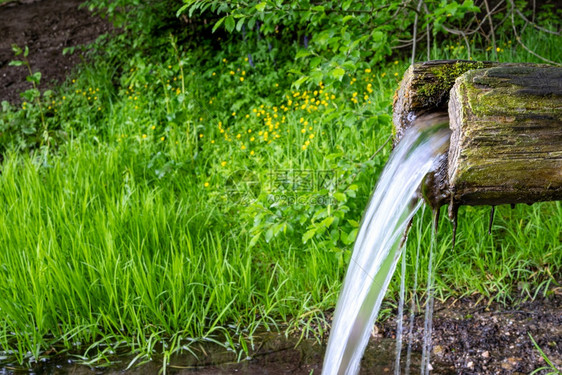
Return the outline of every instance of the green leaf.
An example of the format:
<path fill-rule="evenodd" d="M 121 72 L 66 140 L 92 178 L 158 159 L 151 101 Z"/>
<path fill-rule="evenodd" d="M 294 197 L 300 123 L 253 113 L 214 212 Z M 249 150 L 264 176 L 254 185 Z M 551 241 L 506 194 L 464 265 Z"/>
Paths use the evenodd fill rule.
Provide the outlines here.
<path fill-rule="evenodd" d="M 12 51 L 14 52 L 15 56 L 17 56 L 21 54 L 22 53 L 22 49 L 18 46 L 16 44 L 12 44 Z"/>
<path fill-rule="evenodd" d="M 314 70 L 316 71 L 311 72 L 310 77 L 313 82 L 318 85 L 319 83 L 323 81 L 324 77 L 323 71 L 319 70 Z"/>
<path fill-rule="evenodd" d="M 212 31 L 213 33 L 217 30 L 227 17 L 222 17 L 224 18 L 219 19 L 215 24 L 213 27 Z"/>
<path fill-rule="evenodd" d="M 309 78 L 308 76 L 302 76 L 291 85 L 295 86 L 298 90 L 302 84 L 306 82 Z"/>
<path fill-rule="evenodd" d="M 350 225 L 355 228 L 358 228 L 359 227 L 359 223 L 357 221 L 349 219 L 350 220 L 347 220 Z"/>
<path fill-rule="evenodd" d="M 22 93 L 20 93 L 20 96 L 30 102 L 40 95 L 38 90 L 34 89 L 29 89 Z"/>
<path fill-rule="evenodd" d="M 333 222 L 335 218 L 332 216 L 330 216 L 326 218 L 319 224 L 322 226 L 326 228 L 330 226 Z"/>
<path fill-rule="evenodd" d="M 184 13 L 185 10 L 193 4 L 186 4 L 181 7 L 180 7 L 176 13 L 176 17 L 178 17 L 183 13 Z"/>
<path fill-rule="evenodd" d="M 310 60 L 310 67 L 313 69 L 317 67 L 322 61 L 323 60 L 319 57 L 315 57 Z"/>
<path fill-rule="evenodd" d="M 41 74 L 40 72 L 36 72 L 31 75 L 26 77 L 26 80 L 30 82 L 32 82 L 36 84 L 39 84 L 41 78 Z"/>
<path fill-rule="evenodd" d="M 23 126 L 21 129 L 24 134 L 29 135 L 35 134 L 37 131 L 37 129 L 33 126 Z"/>
<path fill-rule="evenodd" d="M 9 102 L 4 100 L 4 101 L 1 102 L 2 110 L 4 112 L 8 112 L 11 108 L 11 106 Z"/>
<path fill-rule="evenodd" d="M 9 66 L 21 66 L 25 63 L 23 61 L 13 60 L 14 61 L 10 61 Z"/>
<path fill-rule="evenodd" d="M 235 21 L 233 16 L 227 16 L 225 22 L 225 27 L 228 32 L 232 32 L 234 30 L 235 26 Z"/>
<path fill-rule="evenodd" d="M 311 55 L 311 51 L 306 49 L 300 49 L 295 56 L 295 59 L 297 59 Z"/>
<path fill-rule="evenodd" d="M 305 233 L 302 238 L 303 244 L 305 244 L 316 234 L 316 230 L 314 229 L 312 229 L 306 232 Z"/>
<path fill-rule="evenodd" d="M 241 31 L 242 27 L 244 24 L 245 18 L 243 17 L 241 18 L 240 18 L 236 24 L 236 29 L 239 33 Z"/>
<path fill-rule="evenodd" d="M 251 17 L 248 22 L 248 29 L 251 30 L 254 28 L 256 21 L 256 17 Z"/>
<path fill-rule="evenodd" d="M 331 34 L 330 30 L 326 30 L 326 31 L 317 34 L 313 37 L 313 41 L 319 45 L 322 46 L 326 44 L 330 39 L 332 35 Z"/>
<path fill-rule="evenodd" d="M 347 198 L 347 197 L 344 193 L 338 192 L 337 192 L 333 194 L 333 197 L 340 202 L 345 202 Z"/>
<path fill-rule="evenodd" d="M 342 66 L 349 71 L 353 71 L 357 69 L 356 65 L 352 62 L 351 61 L 347 61 L 343 63 Z"/>
<path fill-rule="evenodd" d="M 262 12 L 263 12 L 266 6 L 266 2 L 262 2 L 258 4 L 255 7 L 257 11 Z"/>
<path fill-rule="evenodd" d="M 273 227 L 271 227 L 266 231 L 265 236 L 265 240 L 268 244 L 273 236 Z"/>
<path fill-rule="evenodd" d="M 374 42 L 380 42 L 384 40 L 385 34 L 382 32 L 377 30 L 373 32 L 372 37 Z"/>
<path fill-rule="evenodd" d="M 330 73 L 333 78 L 341 81 L 345 73 L 345 71 L 343 68 L 339 67 L 338 67 L 334 69 L 333 69 Z"/>
<path fill-rule="evenodd" d="M 351 244 L 355 241 L 357 234 L 357 229 L 354 229 L 348 233 L 342 232 L 341 237 L 342 242 L 346 245 L 350 245 Z"/>
<path fill-rule="evenodd" d="M 69 54 L 73 54 L 74 53 L 75 47 L 65 47 L 63 50 L 62 54 L 65 55 Z"/>
<path fill-rule="evenodd" d="M 261 233 L 262 232 L 258 232 L 257 234 L 252 237 L 249 243 L 249 248 L 250 248 L 254 247 L 258 240 L 259 240 Z"/>

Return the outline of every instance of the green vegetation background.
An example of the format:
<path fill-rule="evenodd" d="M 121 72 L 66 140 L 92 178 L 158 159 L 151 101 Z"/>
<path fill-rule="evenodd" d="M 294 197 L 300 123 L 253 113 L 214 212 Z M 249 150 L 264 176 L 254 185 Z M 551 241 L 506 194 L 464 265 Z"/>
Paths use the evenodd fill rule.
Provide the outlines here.
<path fill-rule="evenodd" d="M 524 1 L 489 13 L 497 29 L 486 27 L 469 34 L 487 15 L 471 3 L 429 1 L 416 9 L 417 3 L 328 1 L 318 6 L 305 1 L 276 2 L 162 1 L 154 2 L 90 0 L 86 4 L 122 27 L 120 33 L 102 38 L 86 51 L 90 58 L 61 87 L 41 93 L 35 88 L 41 77 L 30 65 L 30 88 L 17 107 L 3 101 L 0 124 L 0 347 L 9 359 L 28 364 L 54 352 L 80 353 L 84 360 L 103 364 L 116 349 L 124 346 L 142 360 L 183 351 L 199 340 L 213 340 L 243 355 L 253 343 L 252 334 L 264 328 L 322 338 L 328 313 L 334 308 L 364 207 L 391 150 L 391 108 L 394 92 L 409 62 L 416 37 L 416 59 L 462 59 L 561 63 L 559 12 L 546 6 L 535 12 Z M 462 207 L 456 247 L 451 250 L 451 224 L 440 220 L 435 272 L 436 295 L 443 299 L 471 296 L 508 303 L 551 293 L 559 286 L 562 263 L 562 209 L 560 201 L 516 208 L 498 207 L 491 235 L 487 234 L 489 208 Z M 407 282 L 412 286 L 416 249 L 421 246 L 419 282 L 427 271 L 430 213 L 419 213 L 407 246 Z M 382 314 L 387 317 L 394 307 L 399 282 L 393 280 Z M 35 52 L 16 47 L 15 65 L 28 65 L 27 56 Z"/>

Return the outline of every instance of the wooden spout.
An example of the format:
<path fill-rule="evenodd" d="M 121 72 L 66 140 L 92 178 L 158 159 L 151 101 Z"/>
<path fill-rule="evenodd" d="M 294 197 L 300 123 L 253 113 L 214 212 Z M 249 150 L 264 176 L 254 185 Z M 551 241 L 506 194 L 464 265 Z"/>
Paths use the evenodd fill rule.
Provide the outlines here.
<path fill-rule="evenodd" d="M 452 134 L 448 154 L 444 155 L 440 168 L 432 174 L 428 175 L 422 189 L 424 196 L 434 208 L 449 202 L 451 211 L 456 211 L 459 205 L 493 205 L 509 203 L 532 203 L 540 201 L 562 200 L 562 69 L 538 64 L 504 64 L 485 62 L 438 61 L 416 64 L 407 71 L 395 96 L 393 117 L 396 143 L 408 127 L 415 126 L 423 114 L 448 112 Z"/>

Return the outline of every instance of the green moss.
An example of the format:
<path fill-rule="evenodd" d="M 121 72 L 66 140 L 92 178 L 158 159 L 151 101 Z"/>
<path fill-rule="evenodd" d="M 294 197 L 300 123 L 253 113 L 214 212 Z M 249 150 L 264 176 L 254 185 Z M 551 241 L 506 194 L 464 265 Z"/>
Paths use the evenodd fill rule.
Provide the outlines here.
<path fill-rule="evenodd" d="M 485 65 L 481 62 L 460 62 L 460 61 L 453 64 L 445 64 L 431 69 L 431 73 L 435 78 L 431 80 L 431 82 L 422 84 L 417 90 L 418 95 L 421 101 L 427 103 L 435 103 L 437 104 L 443 100 L 448 100 L 448 93 L 454 84 L 457 77 L 472 69 L 481 69 Z"/>
<path fill-rule="evenodd" d="M 490 116 L 507 116 L 522 119 L 529 113 L 535 116 L 541 116 L 561 120 L 562 112 L 559 105 L 562 94 L 559 83 L 562 70 L 554 68 L 520 67 L 496 67 L 481 71 L 470 72 L 463 79 L 461 89 L 467 97 L 471 111 L 479 117 Z M 481 95 L 483 92 L 482 87 L 487 87 L 488 89 L 485 95 Z"/>

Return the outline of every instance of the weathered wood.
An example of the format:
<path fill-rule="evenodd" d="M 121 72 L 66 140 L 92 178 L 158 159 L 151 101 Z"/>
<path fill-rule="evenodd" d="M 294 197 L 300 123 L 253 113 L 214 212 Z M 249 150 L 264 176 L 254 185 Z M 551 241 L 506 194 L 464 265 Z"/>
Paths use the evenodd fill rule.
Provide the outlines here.
<path fill-rule="evenodd" d="M 498 64 L 491 62 L 477 62 L 465 60 L 437 60 L 413 64 L 405 73 L 394 98 L 393 109 L 393 121 L 395 133 L 394 140 L 395 144 L 401 139 L 406 129 L 412 126 L 414 120 L 423 114 L 441 112 L 446 114 L 450 90 L 454 84 L 457 77 L 469 70 L 490 67 Z"/>
<path fill-rule="evenodd" d="M 405 73 L 394 98 L 393 109 L 394 141 L 395 145 L 402 137 L 407 129 L 413 126 L 417 127 L 429 121 L 442 121 L 442 117 L 448 117 L 448 110 L 449 92 L 458 77 L 469 70 L 493 66 L 499 64 L 492 62 L 478 62 L 466 60 L 435 60 L 413 64 Z M 424 197 L 435 209 L 449 202 L 448 176 L 447 171 L 447 154 L 438 161 L 438 167 L 426 177 L 423 186 L 422 193 Z"/>
<path fill-rule="evenodd" d="M 393 118 L 396 144 L 408 128 L 431 117 L 426 114 L 433 114 L 439 117 L 448 112 L 453 133 L 449 153 L 441 158 L 439 168 L 427 176 L 421 192 L 434 208 L 450 202 L 450 214 L 454 217 L 458 206 L 463 204 L 476 205 L 512 203 L 529 203 L 548 200 L 562 200 L 562 69 L 540 64 L 481 62 L 461 60 L 441 60 L 414 64 L 406 73 L 395 96 Z"/>
<path fill-rule="evenodd" d="M 552 200 L 562 200 L 562 69 L 554 67 L 509 65 L 470 71 L 459 77 L 451 91 L 448 110 L 452 132 L 448 158 L 448 183 L 453 205 L 473 205 L 515 203 L 529 203 Z"/>

